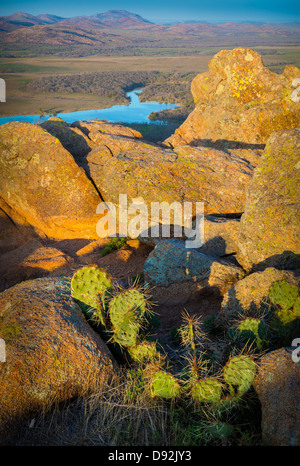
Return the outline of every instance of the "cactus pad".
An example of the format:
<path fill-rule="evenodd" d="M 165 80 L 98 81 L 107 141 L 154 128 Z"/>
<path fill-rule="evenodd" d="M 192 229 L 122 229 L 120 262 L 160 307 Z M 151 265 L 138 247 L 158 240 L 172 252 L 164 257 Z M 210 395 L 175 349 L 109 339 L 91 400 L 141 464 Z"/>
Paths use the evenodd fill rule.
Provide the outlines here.
<path fill-rule="evenodd" d="M 206 432 L 216 439 L 221 439 L 223 440 L 231 436 L 234 432 L 234 427 L 230 424 L 218 421 L 214 421 L 210 423 L 205 427 Z"/>
<path fill-rule="evenodd" d="M 223 370 L 223 374 L 225 382 L 229 385 L 232 396 L 235 392 L 235 387 L 236 387 L 238 396 L 241 396 L 247 392 L 250 388 L 254 379 L 256 371 L 256 366 L 253 360 L 248 356 L 244 355 L 241 355 L 230 358 Z"/>
<path fill-rule="evenodd" d="M 95 319 L 103 325 L 105 325 L 105 312 L 107 305 L 108 298 L 113 288 L 113 284 L 111 279 L 104 270 L 100 269 L 95 265 L 83 267 L 74 273 L 71 283 L 71 294 L 73 298 L 77 300 L 83 311 L 87 316 Z"/>
<path fill-rule="evenodd" d="M 109 314 L 114 335 L 114 340 L 119 344 L 126 347 L 136 346 L 137 339 L 143 317 L 147 309 L 147 302 L 142 292 L 136 289 L 129 289 L 127 290 L 123 290 L 112 298 L 109 303 Z"/>
<path fill-rule="evenodd" d="M 151 342 L 146 340 L 142 342 L 133 347 L 128 347 L 128 352 L 133 361 L 139 363 L 143 363 L 158 360 L 161 356 L 156 347 L 156 346 L 155 342 Z"/>
<path fill-rule="evenodd" d="M 191 391 L 192 397 L 195 401 L 209 403 L 219 403 L 221 398 L 223 387 L 220 381 L 215 378 L 211 377 L 209 378 L 203 379 L 199 381 L 193 386 Z"/>
<path fill-rule="evenodd" d="M 298 295 L 298 287 L 290 284 L 285 281 L 279 281 L 273 283 L 270 288 L 269 292 L 269 296 L 270 300 L 273 304 L 279 305 L 283 309 L 288 309 L 292 308 L 296 299 Z"/>
<path fill-rule="evenodd" d="M 157 396 L 163 398 L 169 399 L 178 396 L 180 389 L 180 387 L 177 381 L 173 375 L 163 371 L 159 371 L 154 374 L 152 379 L 150 388 L 151 390 L 151 394 L 153 397 Z"/>
<path fill-rule="evenodd" d="M 256 341 L 257 348 L 262 349 L 267 337 L 268 333 L 268 326 L 259 319 L 253 318 L 246 318 L 239 323 L 238 329 L 245 338 L 247 339 Z"/>

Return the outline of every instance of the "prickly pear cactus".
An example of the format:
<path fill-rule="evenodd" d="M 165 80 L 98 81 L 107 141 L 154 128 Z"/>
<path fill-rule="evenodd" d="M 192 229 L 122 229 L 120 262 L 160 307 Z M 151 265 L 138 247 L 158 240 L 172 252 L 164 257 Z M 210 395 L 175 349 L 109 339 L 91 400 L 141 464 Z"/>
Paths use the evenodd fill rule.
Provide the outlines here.
<path fill-rule="evenodd" d="M 156 347 L 156 343 L 154 342 L 148 341 L 146 340 L 140 343 L 139 343 L 135 346 L 130 347 L 128 348 L 128 352 L 130 356 L 133 361 L 140 364 L 145 363 L 152 361 L 159 360 L 162 356 L 159 352 Z"/>
<path fill-rule="evenodd" d="M 280 281 L 272 284 L 270 288 L 269 297 L 271 302 L 279 307 L 276 311 L 273 319 L 271 323 L 272 329 L 279 338 L 282 345 L 288 344 L 291 339 L 299 334 L 300 326 L 300 298 L 298 295 L 299 290 L 297 286 L 294 286 L 284 281 Z"/>
<path fill-rule="evenodd" d="M 208 403 L 219 403 L 221 399 L 223 387 L 222 383 L 215 378 L 211 377 L 210 378 L 206 378 L 199 381 L 192 387 L 191 394 L 194 401 Z"/>
<path fill-rule="evenodd" d="M 238 329 L 245 338 L 250 340 L 254 340 L 258 349 L 262 349 L 264 344 L 268 344 L 266 339 L 268 334 L 268 328 L 266 324 L 259 319 L 255 318 L 246 318 L 239 323 Z"/>
<path fill-rule="evenodd" d="M 147 302 L 142 292 L 136 289 L 129 289 L 127 290 L 123 290 L 112 298 L 109 303 L 109 316 L 111 321 L 113 334 L 113 339 L 122 346 L 129 347 L 137 345 L 137 340 L 143 317 L 147 309 Z"/>
<path fill-rule="evenodd" d="M 173 375 L 164 371 L 157 371 L 152 378 L 151 385 L 150 384 L 151 395 L 154 397 L 159 397 L 163 398 L 170 399 L 174 398 L 179 395 L 180 387 L 178 382 Z"/>
<path fill-rule="evenodd" d="M 229 438 L 234 432 L 234 427 L 230 424 L 219 421 L 214 421 L 210 423 L 208 423 L 205 427 L 205 431 L 212 437 L 216 439 L 220 439 L 223 440 Z"/>
<path fill-rule="evenodd" d="M 249 356 L 245 355 L 241 355 L 230 358 L 224 367 L 223 371 L 223 375 L 225 382 L 229 385 L 229 389 L 232 396 L 234 396 L 237 392 L 238 397 L 244 395 L 250 388 L 254 379 L 256 371 L 256 367 L 255 363 Z"/>
<path fill-rule="evenodd" d="M 279 305 L 283 309 L 288 309 L 292 308 L 298 295 L 298 287 L 290 284 L 285 281 L 279 281 L 273 283 L 270 288 L 269 292 L 269 296 L 270 300 L 273 304 Z"/>
<path fill-rule="evenodd" d="M 77 300 L 83 311 L 88 317 L 96 320 L 105 326 L 105 313 L 108 300 L 113 288 L 113 284 L 111 279 L 104 270 L 100 269 L 95 265 L 83 267 L 74 273 L 71 283 L 71 294 L 73 298 Z"/>

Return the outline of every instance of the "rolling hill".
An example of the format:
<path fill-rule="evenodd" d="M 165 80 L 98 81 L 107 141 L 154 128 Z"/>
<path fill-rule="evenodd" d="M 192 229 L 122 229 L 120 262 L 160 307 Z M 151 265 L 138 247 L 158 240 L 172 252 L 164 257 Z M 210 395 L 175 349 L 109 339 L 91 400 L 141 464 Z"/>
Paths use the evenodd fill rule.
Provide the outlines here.
<path fill-rule="evenodd" d="M 110 10 L 103 13 L 99 13 L 88 16 L 80 16 L 65 18 L 56 15 L 42 14 L 35 16 L 25 13 L 15 13 L 9 16 L 0 16 L 0 39 L 2 46 L 1 56 L 22 56 L 22 53 L 34 56 L 46 54 L 84 56 L 96 54 L 109 55 L 138 55 L 158 49 L 167 49 L 177 50 L 183 53 L 185 49 L 196 49 L 205 46 L 218 46 L 231 47 L 246 46 L 251 47 L 259 45 L 263 46 L 278 45 L 287 46 L 300 44 L 300 23 L 287 24 L 246 22 L 242 23 L 213 23 L 188 21 L 180 23 L 163 25 L 152 23 L 139 15 L 123 10 Z"/>

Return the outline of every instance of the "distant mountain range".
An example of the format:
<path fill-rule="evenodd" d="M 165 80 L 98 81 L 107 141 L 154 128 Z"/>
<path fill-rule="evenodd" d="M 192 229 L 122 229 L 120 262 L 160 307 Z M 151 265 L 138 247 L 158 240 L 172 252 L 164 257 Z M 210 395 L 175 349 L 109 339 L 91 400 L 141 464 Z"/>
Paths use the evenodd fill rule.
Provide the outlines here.
<path fill-rule="evenodd" d="M 27 13 L 19 12 L 13 14 L 9 16 L 4 16 L 0 17 L 0 31 L 10 31 L 25 27 L 29 27 L 39 25 L 47 25 L 61 23 L 65 25 L 73 25 L 78 22 L 82 23 L 84 22 L 88 25 L 95 22 L 99 27 L 102 23 L 106 27 L 117 27 L 126 28 L 142 24 L 154 24 L 138 15 L 124 10 L 110 10 L 103 13 L 100 13 L 89 16 L 79 16 L 67 18 L 49 14 L 40 14 L 35 16 Z"/>
<path fill-rule="evenodd" d="M 32 15 L 20 12 L 7 16 L 0 17 L 0 39 L 2 46 L 2 56 L 16 56 L 7 52 L 23 49 L 32 54 L 73 54 L 82 56 L 88 54 L 140 54 L 140 49 L 149 48 L 160 48 L 185 49 L 213 45 L 236 46 L 271 45 L 275 43 L 281 45 L 300 45 L 300 23 L 279 24 L 263 23 L 246 21 L 241 23 L 232 22 L 222 23 L 210 23 L 203 21 L 187 21 L 180 23 L 158 24 L 149 21 L 139 15 L 123 10 L 110 10 L 103 13 L 66 18 L 49 14 Z"/>

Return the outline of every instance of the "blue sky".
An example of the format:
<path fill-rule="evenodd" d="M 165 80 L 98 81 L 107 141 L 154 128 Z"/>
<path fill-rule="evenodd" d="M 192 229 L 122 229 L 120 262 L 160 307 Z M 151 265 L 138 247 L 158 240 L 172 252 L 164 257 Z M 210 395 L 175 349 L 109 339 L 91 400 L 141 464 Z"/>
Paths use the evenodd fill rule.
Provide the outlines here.
<path fill-rule="evenodd" d="M 149 20 L 156 22 L 165 22 L 191 20 L 222 21 L 238 21 L 242 20 L 271 21 L 300 20 L 300 0 L 214 0 L 210 1 L 192 0 L 153 0 L 149 1 L 145 0 L 103 0 L 90 0 L 87 2 L 76 0 L 53 0 L 49 1 L 33 0 L 0 0 L 0 15 L 9 15 L 15 12 L 24 12 L 34 14 L 47 13 L 67 17 L 82 15 L 89 15 L 102 12 L 111 9 L 124 9 L 139 14 Z"/>

